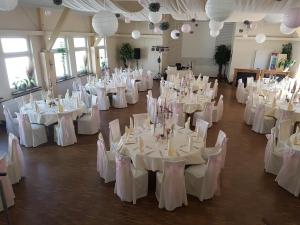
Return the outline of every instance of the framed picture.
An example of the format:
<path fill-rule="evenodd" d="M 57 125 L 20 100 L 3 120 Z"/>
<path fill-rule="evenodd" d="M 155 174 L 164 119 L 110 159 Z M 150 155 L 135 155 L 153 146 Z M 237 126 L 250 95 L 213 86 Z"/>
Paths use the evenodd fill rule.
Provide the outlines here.
<path fill-rule="evenodd" d="M 271 56 L 269 66 L 269 70 L 276 70 L 278 55 L 278 53 L 271 53 Z"/>

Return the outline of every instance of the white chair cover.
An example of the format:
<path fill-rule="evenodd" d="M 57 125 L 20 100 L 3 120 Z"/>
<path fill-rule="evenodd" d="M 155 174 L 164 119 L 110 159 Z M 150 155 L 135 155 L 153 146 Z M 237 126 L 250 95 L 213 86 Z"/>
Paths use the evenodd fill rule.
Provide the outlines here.
<path fill-rule="evenodd" d="M 6 156 L 7 173 L 10 180 L 12 184 L 18 183 L 25 174 L 24 171 L 25 166 L 23 153 L 19 144 L 19 141 L 17 137 L 11 133 L 9 134 L 8 147 L 8 153 Z"/>
<path fill-rule="evenodd" d="M 126 100 L 128 104 L 135 104 L 137 103 L 139 98 L 137 85 L 135 81 L 135 79 L 131 79 L 130 82 L 130 87 L 131 88 L 127 89 L 126 96 Z"/>
<path fill-rule="evenodd" d="M 224 106 L 223 99 L 223 95 L 220 95 L 217 105 L 218 106 L 214 106 L 213 111 L 212 121 L 215 122 L 217 122 L 221 120 L 222 119 Z"/>
<path fill-rule="evenodd" d="M 14 205 L 14 201 L 15 195 L 13 191 L 12 185 L 8 176 L 7 174 L 6 176 L 0 177 L 0 182 L 2 183 L 4 194 L 6 201 L 7 207 L 10 207 Z M 3 159 L 0 159 L 0 171 L 1 173 L 5 173 L 7 172 L 6 161 L 5 163 L 5 158 L 1 158 Z M 1 198 L 0 199 L 0 211 L 4 210 L 3 209 L 3 204 Z"/>
<path fill-rule="evenodd" d="M 121 138 L 121 133 L 120 128 L 119 119 L 112 120 L 114 121 L 109 122 L 109 133 L 110 149 L 111 151 L 115 151 L 119 142 Z"/>
<path fill-rule="evenodd" d="M 198 118 L 199 120 L 199 118 L 204 120 L 208 122 L 209 123 L 209 127 L 213 126 L 212 125 L 212 115 L 213 109 L 212 109 L 213 107 L 212 102 L 207 102 L 204 104 L 204 108 L 202 112 L 195 112 L 193 118 L 193 125 L 194 127 Z"/>
<path fill-rule="evenodd" d="M 174 122 L 179 126 L 184 127 L 185 123 L 185 119 L 186 115 L 184 112 L 184 103 L 180 103 L 177 102 L 173 103 L 172 109 L 173 115 L 176 119 Z"/>
<path fill-rule="evenodd" d="M 157 109 L 158 111 L 157 107 L 158 107 L 157 103 L 157 99 L 155 98 L 150 97 L 146 100 L 148 101 L 149 98 L 149 102 L 148 111 L 147 111 L 150 117 L 151 122 L 154 123 L 158 121 L 154 121 L 157 119 Z"/>
<path fill-rule="evenodd" d="M 57 144 L 61 146 L 66 146 L 71 145 L 78 142 L 76 137 L 75 130 L 72 117 L 72 112 L 65 112 L 63 113 L 58 113 L 58 125 L 55 125 L 54 130 L 54 139 Z"/>
<path fill-rule="evenodd" d="M 20 143 L 20 144 L 25 146 L 26 147 L 36 147 L 40 145 L 48 142 L 45 126 L 36 124 L 31 124 L 29 118 L 27 114 L 17 113 L 17 117 L 19 125 Z"/>
<path fill-rule="evenodd" d="M 252 125 L 253 123 L 254 116 L 255 112 L 255 107 L 253 103 L 253 96 L 251 95 L 249 95 L 248 100 L 247 100 L 245 109 L 244 114 L 244 121 L 245 121 L 247 125 Z"/>
<path fill-rule="evenodd" d="M 87 108 L 91 107 L 90 103 L 91 104 L 92 95 L 87 93 L 85 88 L 82 86 L 78 87 L 80 88 L 80 98 L 82 102 L 84 102 Z"/>
<path fill-rule="evenodd" d="M 185 173 L 185 177 L 187 192 L 189 194 L 197 197 L 201 201 L 208 199 L 213 198 L 214 195 L 220 194 L 220 177 L 222 166 L 222 149 L 218 149 L 220 150 L 214 154 L 210 154 L 208 160 L 207 164 L 201 165 L 191 166 L 186 169 Z"/>
<path fill-rule="evenodd" d="M 295 196 L 298 197 L 300 192 L 300 152 L 297 150 L 290 149 L 286 149 L 283 154 L 283 163 L 281 168 L 276 178 L 276 182 L 282 187 L 291 193 Z"/>
<path fill-rule="evenodd" d="M 144 127 L 145 123 L 146 123 L 148 118 L 149 118 L 148 113 L 141 113 L 139 114 L 133 114 L 134 124 L 134 128 L 143 127 Z"/>
<path fill-rule="evenodd" d="M 116 169 L 115 159 L 115 155 L 114 153 L 110 151 L 106 151 L 105 144 L 101 133 L 99 133 L 99 139 L 97 142 L 97 171 L 101 177 L 105 180 L 105 183 L 112 182 L 110 181 L 115 181 Z"/>
<path fill-rule="evenodd" d="M 149 69 L 147 72 L 147 76 L 146 81 L 147 89 L 152 89 L 153 87 L 153 76 L 151 71 Z"/>
<path fill-rule="evenodd" d="M 142 91 L 147 91 L 147 77 L 144 73 L 143 75 L 143 71 L 142 68 L 140 72 L 139 70 L 140 75 L 139 77 L 140 81 L 138 83 L 137 81 L 138 91 L 144 92 Z"/>
<path fill-rule="evenodd" d="M 271 129 L 275 126 L 275 119 L 271 117 L 267 116 L 265 116 L 265 105 L 263 104 L 259 104 L 256 108 L 256 109 L 253 120 L 252 130 L 258 133 L 262 133 L 262 134 L 266 133 L 270 133 Z"/>
<path fill-rule="evenodd" d="M 213 86 L 213 98 L 216 98 L 218 94 L 218 80 L 216 79 Z"/>
<path fill-rule="evenodd" d="M 101 110 L 108 110 L 110 106 L 109 99 L 108 95 L 107 97 L 106 89 L 104 88 L 97 88 L 98 105 L 98 109 Z"/>
<path fill-rule="evenodd" d="M 169 211 L 171 211 L 178 207 L 180 207 L 183 205 L 187 206 L 188 204 L 186 192 L 184 172 L 185 165 L 185 161 L 164 161 L 164 168 L 163 173 L 159 172 L 156 173 L 156 196 L 159 203 L 159 208 L 165 208 Z"/>
<path fill-rule="evenodd" d="M 85 115 L 82 117 L 78 119 L 78 134 L 92 135 L 97 133 L 99 131 L 100 127 L 100 116 L 99 112 L 98 107 L 97 105 L 93 105 L 92 108 L 89 109 L 90 113 Z"/>
<path fill-rule="evenodd" d="M 117 87 L 117 91 L 116 95 L 113 95 L 113 99 L 112 103 L 113 107 L 118 108 L 126 108 L 127 106 L 127 104 L 125 92 L 126 87 Z"/>
<path fill-rule="evenodd" d="M 275 175 L 277 175 L 282 165 L 283 157 L 283 150 L 277 147 L 276 140 L 276 129 L 275 127 L 271 129 L 271 134 L 267 134 L 266 136 L 268 140 L 265 150 L 264 163 L 264 167 L 266 172 L 271 173 Z"/>
<path fill-rule="evenodd" d="M 135 168 L 131 163 L 130 157 L 120 155 L 116 155 L 116 181 L 114 191 L 114 193 L 118 195 L 121 201 L 133 202 L 133 204 L 136 204 L 136 200 L 143 197 L 147 196 L 148 190 L 148 172 L 144 170 L 139 170 Z"/>
<path fill-rule="evenodd" d="M 288 140 L 292 133 L 293 125 L 293 124 L 292 120 L 280 120 L 282 121 L 278 122 L 278 140 L 279 144 L 283 144 Z"/>
<path fill-rule="evenodd" d="M 206 147 L 207 131 L 209 124 L 209 123 L 201 119 L 197 119 L 196 126 L 196 132 L 197 132 L 199 137 L 202 139 L 204 146 L 205 147 Z"/>
<path fill-rule="evenodd" d="M 246 91 L 244 87 L 244 84 L 241 78 L 240 80 L 239 78 L 238 82 L 238 86 L 236 92 L 236 98 L 238 102 L 244 104 L 246 103 L 246 99 L 247 95 Z"/>
<path fill-rule="evenodd" d="M 17 118 L 13 118 L 13 117 L 9 109 L 5 106 L 3 106 L 3 112 L 5 117 L 6 123 L 6 128 L 7 134 L 12 133 L 16 136 L 19 137 L 19 127 Z"/>

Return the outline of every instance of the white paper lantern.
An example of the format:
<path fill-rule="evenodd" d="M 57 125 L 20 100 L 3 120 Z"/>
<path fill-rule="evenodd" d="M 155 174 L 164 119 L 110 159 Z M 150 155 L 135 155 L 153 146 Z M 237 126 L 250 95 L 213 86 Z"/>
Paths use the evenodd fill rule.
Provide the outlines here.
<path fill-rule="evenodd" d="M 125 18 L 125 23 L 130 23 L 131 22 L 130 18 L 126 17 Z"/>
<path fill-rule="evenodd" d="M 170 35 L 172 39 L 176 40 L 179 39 L 178 33 L 179 35 L 180 31 L 178 30 L 172 30 Z"/>
<path fill-rule="evenodd" d="M 184 33 L 189 33 L 191 31 L 191 27 L 190 24 L 183 24 L 181 27 L 181 31 Z"/>
<path fill-rule="evenodd" d="M 131 38 L 138 39 L 139 39 L 141 35 L 140 31 L 136 30 L 133 30 L 131 36 L 133 37 Z"/>
<path fill-rule="evenodd" d="M 230 16 L 232 12 L 235 7 L 235 3 L 234 0 L 222 0 L 222 2 L 221 2 L 218 0 L 208 0 L 206 3 L 205 7 L 205 11 L 208 17 L 212 20 L 220 22 L 224 21 Z"/>
<path fill-rule="evenodd" d="M 257 34 L 255 38 L 256 42 L 260 44 L 265 42 L 266 38 L 266 35 L 261 33 L 260 33 L 258 34 Z"/>
<path fill-rule="evenodd" d="M 221 30 L 223 27 L 224 26 L 224 22 L 220 22 L 212 20 L 209 21 L 209 26 L 210 30 Z"/>
<path fill-rule="evenodd" d="M 149 12 L 149 16 L 148 14 L 149 21 L 155 24 L 159 23 L 162 19 L 162 14 L 159 12 Z"/>
<path fill-rule="evenodd" d="M 210 36 L 213 37 L 217 37 L 220 33 L 220 31 L 218 30 L 210 30 Z"/>
<path fill-rule="evenodd" d="M 300 7 L 296 7 L 298 8 L 291 8 L 286 11 L 285 12 L 283 16 L 283 24 L 287 27 L 292 28 L 296 28 L 300 26 Z"/>
<path fill-rule="evenodd" d="M 273 14 L 267 14 L 264 19 L 267 23 L 273 23 L 271 24 L 281 23 L 283 18 L 283 14 L 275 13 L 271 13 Z"/>
<path fill-rule="evenodd" d="M 282 23 L 280 26 L 280 31 L 284 34 L 293 34 L 291 33 L 295 32 L 296 29 L 290 28 L 286 26 Z"/>
<path fill-rule="evenodd" d="M 17 6 L 18 4 L 18 0 L 0 0 L 0 11 L 10 11 L 14 10 Z"/>
<path fill-rule="evenodd" d="M 93 16 L 92 21 L 92 25 L 95 32 L 99 34 L 100 35 L 98 36 L 105 37 L 111 36 L 117 32 L 118 28 L 118 20 L 116 16 L 112 12 L 108 11 L 101 11 Z"/>

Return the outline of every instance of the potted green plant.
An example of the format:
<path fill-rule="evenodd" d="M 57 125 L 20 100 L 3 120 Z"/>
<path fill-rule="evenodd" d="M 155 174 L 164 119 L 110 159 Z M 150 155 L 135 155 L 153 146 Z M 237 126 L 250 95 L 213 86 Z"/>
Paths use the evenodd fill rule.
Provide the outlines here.
<path fill-rule="evenodd" d="M 123 43 L 121 47 L 119 52 L 121 60 L 122 60 L 125 68 L 127 68 L 128 67 L 127 62 L 132 59 L 134 58 L 134 51 L 130 44 L 128 43 Z"/>
<path fill-rule="evenodd" d="M 219 67 L 218 72 L 218 79 L 226 78 L 226 73 L 225 75 L 226 67 L 226 66 L 230 60 L 231 56 L 231 50 L 229 46 L 224 45 L 220 45 L 216 47 L 216 51 L 214 57 L 216 64 L 218 64 Z M 225 66 L 224 73 L 222 75 L 223 65 Z"/>
<path fill-rule="evenodd" d="M 286 59 L 279 62 L 278 65 L 279 68 L 283 68 L 284 73 L 285 72 L 289 71 L 289 70 L 296 62 L 296 61 L 292 59 L 292 45 L 291 43 L 287 43 L 282 45 L 282 49 L 281 53 L 287 55 L 287 57 Z"/>

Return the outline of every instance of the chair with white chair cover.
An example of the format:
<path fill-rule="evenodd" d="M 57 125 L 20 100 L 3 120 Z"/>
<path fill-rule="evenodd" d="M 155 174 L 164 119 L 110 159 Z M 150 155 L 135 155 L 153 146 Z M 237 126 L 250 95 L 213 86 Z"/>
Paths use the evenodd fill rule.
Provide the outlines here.
<path fill-rule="evenodd" d="M 116 172 L 115 153 L 111 151 L 106 151 L 105 145 L 103 137 L 101 133 L 99 133 L 97 144 L 97 171 L 102 178 L 104 179 L 105 183 L 115 181 Z"/>
<path fill-rule="evenodd" d="M 244 83 L 243 83 L 242 79 L 239 79 L 238 81 L 238 85 L 236 91 L 236 98 L 238 102 L 244 104 L 246 103 L 247 93 L 244 87 Z"/>
<path fill-rule="evenodd" d="M 112 151 L 116 151 L 120 141 L 121 137 L 121 133 L 120 128 L 119 119 L 112 120 L 114 121 L 109 122 L 109 134 L 110 150 Z"/>
<path fill-rule="evenodd" d="M 158 105 L 157 101 L 159 101 L 155 98 L 150 97 L 149 99 L 149 103 L 147 104 L 149 104 L 147 112 L 148 112 L 150 119 L 152 123 L 153 123 L 157 122 L 155 121 L 157 117 Z"/>
<path fill-rule="evenodd" d="M 91 100 L 91 106 L 98 105 L 98 99 L 97 95 L 92 95 Z"/>
<path fill-rule="evenodd" d="M 98 105 L 98 109 L 101 110 L 108 110 L 110 106 L 109 97 L 108 97 L 106 92 L 106 88 L 97 88 Z"/>
<path fill-rule="evenodd" d="M 248 99 L 246 103 L 245 111 L 244 112 L 244 120 L 247 125 L 252 125 L 253 123 L 254 116 L 256 111 L 256 107 L 255 103 L 256 104 L 254 95 L 249 95 Z"/>
<path fill-rule="evenodd" d="M 214 100 L 217 96 L 218 94 L 218 80 L 216 79 L 215 81 L 212 89 L 214 94 L 213 95 Z"/>
<path fill-rule="evenodd" d="M 201 138 L 201 139 L 203 143 L 204 147 L 206 147 L 207 132 L 209 124 L 208 122 L 201 119 L 197 119 L 195 129 L 197 133 L 199 138 Z"/>
<path fill-rule="evenodd" d="M 19 125 L 20 143 L 20 144 L 25 146 L 26 147 L 36 147 L 40 145 L 48 142 L 46 130 L 45 126 L 37 124 L 31 124 L 29 118 L 27 114 L 17 113 L 17 117 Z"/>
<path fill-rule="evenodd" d="M 278 184 L 280 186 L 291 193 L 295 196 L 298 197 L 300 192 L 300 152 L 291 148 L 292 149 L 285 149 L 283 153 L 283 163 L 277 176 L 275 180 Z"/>
<path fill-rule="evenodd" d="M 152 89 L 153 87 L 153 76 L 151 71 L 149 69 L 147 72 L 146 81 L 147 89 Z"/>
<path fill-rule="evenodd" d="M 212 125 L 212 115 L 213 109 L 212 109 L 213 107 L 212 102 L 205 102 L 204 104 L 203 111 L 199 112 L 195 112 L 193 116 L 193 126 L 197 125 L 196 124 L 197 119 L 199 119 L 199 118 L 204 120 L 208 122 L 209 123 L 209 127 L 213 126 Z"/>
<path fill-rule="evenodd" d="M 143 70 L 141 70 L 140 73 L 139 79 L 141 79 L 137 82 L 138 90 L 138 91 L 143 92 L 143 91 L 147 91 L 147 77 L 143 74 Z"/>
<path fill-rule="evenodd" d="M 99 112 L 98 107 L 97 105 L 93 105 L 92 108 L 89 109 L 89 113 L 87 114 L 86 114 L 77 120 L 78 128 L 78 134 L 91 135 L 95 134 L 99 131 L 100 127 L 100 116 Z"/>
<path fill-rule="evenodd" d="M 10 207 L 14 205 L 14 201 L 15 195 L 13 191 L 12 185 L 9 178 L 7 174 L 5 175 L 7 176 L 0 176 L 0 181 L 2 184 L 4 195 L 6 201 L 7 207 Z M 0 161 L 0 173 L 7 173 L 7 169 L 6 165 L 5 158 L 1 158 Z M 3 204 L 1 198 L 0 199 L 0 211 L 2 211 L 4 209 Z"/>
<path fill-rule="evenodd" d="M 121 199 L 121 201 L 133 202 L 133 204 L 136 204 L 136 200 L 143 197 L 147 196 L 148 192 L 148 172 L 145 170 L 136 169 L 131 163 L 131 159 L 128 156 L 118 155 L 116 157 L 116 181 L 114 189 L 114 193 Z"/>
<path fill-rule="evenodd" d="M 254 82 L 254 78 L 252 77 L 247 77 L 247 86 L 251 86 L 253 83 Z"/>
<path fill-rule="evenodd" d="M 127 106 L 126 96 L 125 91 L 126 87 L 117 87 L 117 91 L 116 95 L 113 95 L 112 104 L 113 107 L 118 108 L 126 108 Z"/>
<path fill-rule="evenodd" d="M 264 163 L 264 167 L 266 172 L 271 173 L 275 175 L 277 175 L 282 165 L 283 159 L 283 148 L 279 145 L 276 142 L 277 135 L 276 134 L 276 127 L 275 127 L 271 129 L 271 133 L 266 135 L 266 136 L 268 140 L 265 150 Z"/>
<path fill-rule="evenodd" d="M 92 95 L 87 93 L 85 88 L 82 86 L 78 87 L 80 88 L 80 97 L 81 101 L 85 103 L 86 107 L 89 108 L 91 103 Z"/>
<path fill-rule="evenodd" d="M 187 193 L 196 197 L 201 201 L 213 198 L 215 195 L 220 194 L 220 178 L 222 166 L 222 150 L 220 147 L 217 152 L 208 156 L 208 159 L 206 164 L 192 166 L 188 167 L 185 171 L 185 178 Z"/>
<path fill-rule="evenodd" d="M 17 137 L 11 133 L 9 134 L 8 145 L 8 153 L 6 156 L 7 174 L 12 184 L 18 183 L 22 178 L 25 174 L 24 169 L 25 167 L 24 162 L 24 158 L 23 153 L 19 144 L 19 141 Z"/>
<path fill-rule="evenodd" d="M 136 104 L 138 102 L 139 98 L 137 85 L 134 79 L 130 80 L 130 89 L 127 89 L 127 90 L 125 94 L 126 96 L 126 100 L 128 104 Z"/>
<path fill-rule="evenodd" d="M 4 105 L 3 108 L 3 112 L 5 117 L 6 123 L 6 128 L 7 134 L 12 133 L 16 136 L 19 137 L 19 127 L 17 118 L 14 118 L 11 113 L 9 109 Z"/>
<path fill-rule="evenodd" d="M 173 116 L 175 120 L 174 122 L 179 126 L 182 127 L 184 127 L 185 123 L 185 119 L 186 115 L 184 112 L 184 103 L 180 102 L 175 102 L 172 104 L 172 108 Z"/>
<path fill-rule="evenodd" d="M 54 139 L 57 144 L 58 145 L 63 147 L 64 146 L 73 145 L 71 144 L 77 143 L 77 139 L 74 126 L 73 120 L 72 116 L 73 112 L 66 112 L 62 113 L 58 113 L 58 125 L 55 125 L 54 128 Z"/>
<path fill-rule="evenodd" d="M 272 128 L 275 126 L 275 118 L 265 115 L 265 105 L 263 104 L 259 104 L 256 108 L 256 109 L 253 120 L 252 130 L 258 133 L 264 134 L 266 133 L 270 133 Z"/>
<path fill-rule="evenodd" d="M 159 202 L 159 208 L 164 208 L 169 211 L 173 211 L 174 209 L 183 205 L 187 206 L 188 204 L 186 192 L 184 172 L 185 166 L 185 161 L 164 161 L 163 172 L 156 172 L 156 197 Z"/>
<path fill-rule="evenodd" d="M 147 121 L 149 118 L 149 117 L 148 113 L 142 113 L 138 114 L 133 114 L 134 126 L 134 128 L 143 127 L 146 125 Z"/>
<path fill-rule="evenodd" d="M 224 106 L 223 99 L 223 95 L 220 95 L 218 102 L 216 106 L 213 106 L 213 110 L 212 119 L 213 122 L 217 122 L 221 120 L 222 119 Z"/>

